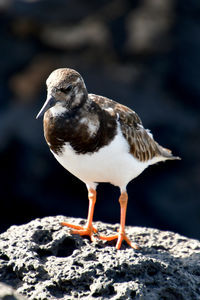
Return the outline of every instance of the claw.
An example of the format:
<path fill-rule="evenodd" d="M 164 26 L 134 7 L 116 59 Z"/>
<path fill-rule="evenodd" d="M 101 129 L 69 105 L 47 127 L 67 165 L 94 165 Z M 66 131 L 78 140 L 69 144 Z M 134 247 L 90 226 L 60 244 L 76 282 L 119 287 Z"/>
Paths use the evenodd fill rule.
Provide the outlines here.
<path fill-rule="evenodd" d="M 82 236 L 90 236 L 91 241 L 95 241 L 94 240 L 93 234 L 96 233 L 97 233 L 97 229 L 95 227 L 91 226 L 84 226 L 76 225 L 64 222 L 63 222 L 59 225 L 63 226 L 66 226 L 75 230 L 71 230 L 71 233 L 74 234 L 78 234 Z"/>
<path fill-rule="evenodd" d="M 118 234 L 110 236 L 98 236 L 99 239 L 109 241 L 113 241 L 111 240 L 117 239 L 116 249 L 119 250 L 121 247 L 122 241 L 125 240 L 129 246 L 133 248 L 133 249 L 140 250 L 140 247 L 136 244 L 132 244 L 130 240 L 126 235 L 125 233 L 121 233 L 119 232 Z"/>

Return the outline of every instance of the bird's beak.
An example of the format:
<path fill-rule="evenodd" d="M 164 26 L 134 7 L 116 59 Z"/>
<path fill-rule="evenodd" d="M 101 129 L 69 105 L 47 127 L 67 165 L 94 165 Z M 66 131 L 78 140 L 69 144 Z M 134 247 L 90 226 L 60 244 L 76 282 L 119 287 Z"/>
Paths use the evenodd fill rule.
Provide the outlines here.
<path fill-rule="evenodd" d="M 50 96 L 51 97 L 48 97 L 43 106 L 37 115 L 36 118 L 37 119 L 40 117 L 42 117 L 46 111 L 50 108 L 55 105 L 56 101 L 54 97 Z"/>

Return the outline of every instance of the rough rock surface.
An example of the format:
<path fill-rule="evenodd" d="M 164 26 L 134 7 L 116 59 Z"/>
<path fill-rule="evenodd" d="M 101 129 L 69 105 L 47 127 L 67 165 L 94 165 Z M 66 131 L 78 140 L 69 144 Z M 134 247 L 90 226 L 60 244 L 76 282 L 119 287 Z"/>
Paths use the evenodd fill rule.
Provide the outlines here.
<path fill-rule="evenodd" d="M 3 300 L 25 300 L 28 298 L 25 298 L 17 293 L 13 288 L 3 283 L 0 283 L 0 299 Z"/>
<path fill-rule="evenodd" d="M 121 251 L 115 249 L 115 243 L 98 240 L 92 243 L 88 238 L 70 234 L 69 229 L 60 227 L 60 222 L 65 220 L 78 224 L 83 224 L 85 220 L 57 216 L 34 220 L 25 225 L 11 227 L 4 233 L 0 235 L 0 281 L 12 286 L 19 293 L 30 299 L 106 299 L 178 300 L 200 299 L 200 242 L 179 235 L 172 232 L 165 232 L 154 229 L 134 227 L 127 227 L 127 233 L 132 240 L 140 244 L 141 250 L 135 251 L 123 243 Z M 96 222 L 95 224 L 101 233 L 108 234 L 117 230 L 118 226 Z"/>

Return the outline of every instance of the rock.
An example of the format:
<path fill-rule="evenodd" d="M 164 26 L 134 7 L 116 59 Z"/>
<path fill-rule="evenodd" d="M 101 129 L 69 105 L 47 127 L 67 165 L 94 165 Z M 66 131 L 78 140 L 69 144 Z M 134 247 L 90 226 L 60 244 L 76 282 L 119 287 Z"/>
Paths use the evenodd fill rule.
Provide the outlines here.
<path fill-rule="evenodd" d="M 65 221 L 82 225 L 85 221 L 81 219 L 68 218 L 61 216 L 57 216 L 34 220 L 25 225 L 11 227 L 4 233 L 0 235 L 0 281 L 10 285 L 19 293 L 31 299 L 109 299 L 178 300 L 200 299 L 200 242 L 179 235 L 172 232 L 166 232 L 148 228 L 132 227 L 127 227 L 127 233 L 131 240 L 140 244 L 142 250 L 136 251 L 124 244 L 119 251 L 115 249 L 115 243 L 98 240 L 92 243 L 87 237 L 81 237 L 77 235 L 71 235 L 68 228 L 59 226 L 60 222 Z M 107 235 L 117 230 L 118 226 L 96 222 L 99 232 Z"/>
<path fill-rule="evenodd" d="M 13 288 L 5 284 L 1 283 L 0 284 L 0 299 L 3 300 L 23 300 L 27 299 L 21 296 L 17 293 L 16 292 Z"/>
<path fill-rule="evenodd" d="M 170 47 L 171 41 L 170 43 L 169 32 L 173 24 L 173 15 L 174 5 L 173 1 L 163 1 L 145 0 L 142 5 L 139 5 L 136 9 L 134 8 L 132 12 L 130 12 L 127 18 L 127 31 L 128 35 L 126 48 L 128 52 L 144 54 L 148 55 L 154 53 L 158 53 L 167 52 Z"/>
<path fill-rule="evenodd" d="M 72 26 L 66 26 L 61 28 L 61 26 L 55 27 L 55 25 L 51 27 L 47 26 L 41 33 L 41 39 L 47 44 L 59 49 L 82 49 L 83 47 L 92 46 L 104 47 L 110 43 L 109 38 L 109 33 L 105 25 L 101 22 L 97 22 L 96 20 L 91 20 L 89 19 Z"/>
<path fill-rule="evenodd" d="M 46 79 L 48 75 L 55 67 L 53 67 L 52 57 L 44 56 L 40 55 L 36 57 L 35 57 L 27 67 L 26 69 L 21 72 L 17 73 L 10 79 L 9 83 L 11 90 L 15 95 L 17 100 L 24 103 L 29 102 L 33 102 L 40 92 Z M 31 81 L 31 86 L 30 84 Z"/>

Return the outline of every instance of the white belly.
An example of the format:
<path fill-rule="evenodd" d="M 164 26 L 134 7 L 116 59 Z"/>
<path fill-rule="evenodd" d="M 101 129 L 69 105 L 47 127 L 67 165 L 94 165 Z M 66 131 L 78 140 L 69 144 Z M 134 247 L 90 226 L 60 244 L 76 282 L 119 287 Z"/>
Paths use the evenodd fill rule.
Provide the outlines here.
<path fill-rule="evenodd" d="M 98 151 L 93 153 L 87 154 L 76 154 L 71 146 L 67 142 L 65 145 L 63 150 L 62 155 L 58 155 L 52 152 L 60 164 L 70 172 L 88 185 L 92 186 L 92 183 L 99 182 L 108 182 L 120 187 L 121 189 L 125 189 L 128 182 L 139 175 L 147 166 L 153 163 L 151 161 L 145 162 L 141 162 L 133 157 L 129 152 L 129 146 L 127 142 L 123 136 L 120 130 L 118 130 L 118 134 L 114 139 L 109 145 L 105 146 Z"/>

